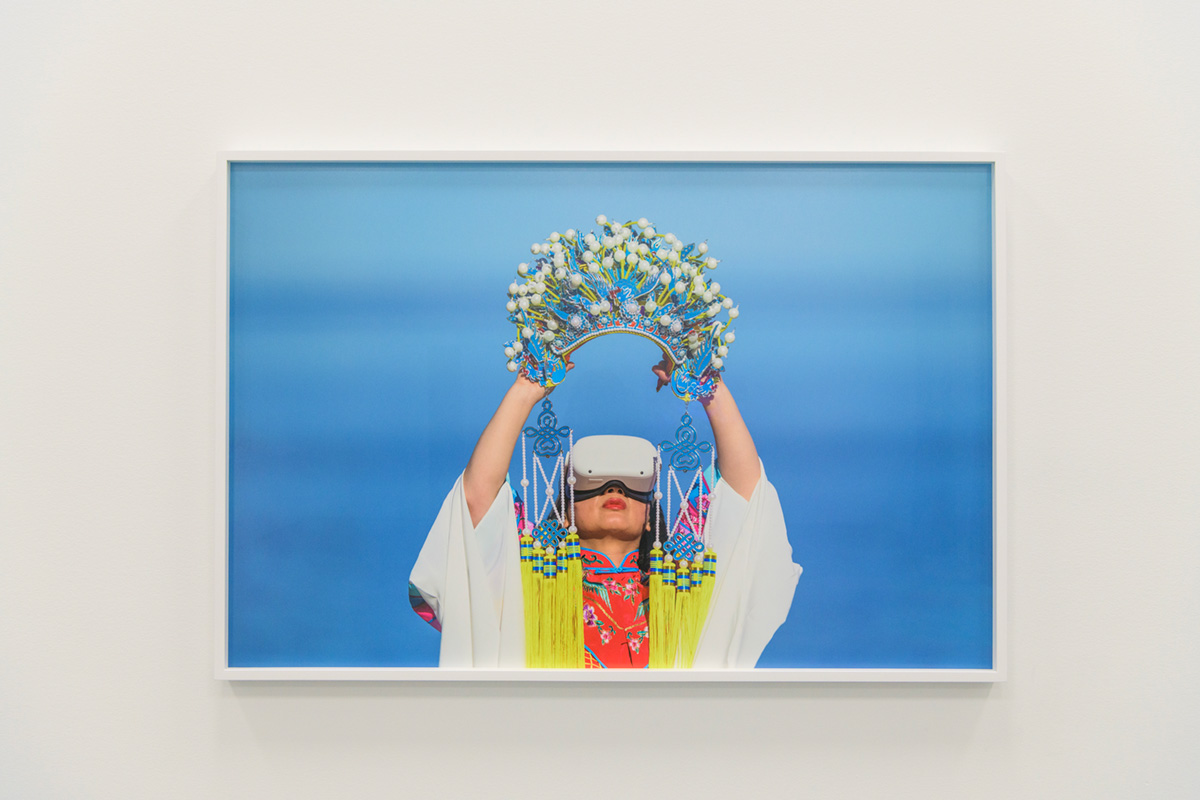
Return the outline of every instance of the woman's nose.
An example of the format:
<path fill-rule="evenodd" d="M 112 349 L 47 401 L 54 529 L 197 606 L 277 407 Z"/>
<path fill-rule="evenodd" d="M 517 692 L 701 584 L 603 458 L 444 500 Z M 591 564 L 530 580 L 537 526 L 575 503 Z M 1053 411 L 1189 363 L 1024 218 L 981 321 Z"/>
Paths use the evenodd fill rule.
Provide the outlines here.
<path fill-rule="evenodd" d="M 614 485 L 609 487 L 605 490 L 605 494 L 616 492 L 620 493 L 624 497 L 625 493 L 622 487 L 618 485 Z"/>

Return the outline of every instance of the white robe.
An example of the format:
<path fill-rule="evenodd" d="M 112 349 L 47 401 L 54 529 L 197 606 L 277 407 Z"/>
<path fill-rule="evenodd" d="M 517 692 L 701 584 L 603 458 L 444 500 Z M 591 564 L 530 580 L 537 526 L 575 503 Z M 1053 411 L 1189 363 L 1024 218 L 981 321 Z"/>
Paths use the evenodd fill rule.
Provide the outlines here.
<path fill-rule="evenodd" d="M 523 668 L 525 652 L 522 590 L 519 563 L 519 543 L 510 485 L 504 484 L 479 524 L 473 529 L 460 476 L 445 500 L 413 568 L 410 579 L 436 615 L 442 629 L 439 665 L 454 668 Z M 748 502 L 719 479 L 714 487 L 705 531 L 709 547 L 717 553 L 717 574 L 708 619 L 700 639 L 693 667 L 701 669 L 751 668 L 787 616 L 802 567 L 794 564 L 778 497 L 764 470 Z"/>

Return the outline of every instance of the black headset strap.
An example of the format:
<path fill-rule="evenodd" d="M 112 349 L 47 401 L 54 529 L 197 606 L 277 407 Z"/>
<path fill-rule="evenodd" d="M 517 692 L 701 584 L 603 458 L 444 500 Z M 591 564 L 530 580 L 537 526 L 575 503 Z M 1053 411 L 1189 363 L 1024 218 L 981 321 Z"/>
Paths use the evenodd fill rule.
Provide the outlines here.
<path fill-rule="evenodd" d="M 598 488 L 589 490 L 582 490 L 576 489 L 574 492 L 574 499 L 576 502 L 589 499 L 603 494 L 614 486 L 619 487 L 626 496 L 644 503 L 649 504 L 652 497 L 652 491 L 647 491 L 643 492 L 630 489 L 622 481 L 613 479 L 607 482 Z"/>

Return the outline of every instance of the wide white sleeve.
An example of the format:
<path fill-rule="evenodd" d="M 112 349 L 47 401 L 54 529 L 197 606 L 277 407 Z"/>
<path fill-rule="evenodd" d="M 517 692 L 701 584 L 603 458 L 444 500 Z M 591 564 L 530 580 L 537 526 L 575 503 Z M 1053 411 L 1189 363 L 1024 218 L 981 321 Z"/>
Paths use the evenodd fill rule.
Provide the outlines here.
<path fill-rule="evenodd" d="M 472 526 L 460 475 L 444 502 L 411 571 L 410 580 L 432 609 L 441 626 L 440 667 L 520 668 L 524 666 L 524 628 L 522 590 L 519 568 L 519 544 L 510 486 L 506 482 L 477 526 Z"/>
<path fill-rule="evenodd" d="M 786 620 L 802 568 L 794 563 L 778 496 L 764 469 L 749 500 L 744 499 L 721 479 L 715 484 L 706 526 L 706 540 L 718 556 L 715 585 L 707 622 L 698 645 L 694 666 L 705 669 L 752 668 L 779 626 Z"/>

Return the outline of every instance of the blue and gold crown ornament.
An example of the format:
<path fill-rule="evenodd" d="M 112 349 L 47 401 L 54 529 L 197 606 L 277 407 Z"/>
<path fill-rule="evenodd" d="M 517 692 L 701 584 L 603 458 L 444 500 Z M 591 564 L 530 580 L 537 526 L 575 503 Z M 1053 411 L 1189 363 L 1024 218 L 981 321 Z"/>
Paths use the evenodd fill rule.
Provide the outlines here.
<path fill-rule="evenodd" d="M 550 234 L 546 242 L 532 244 L 533 262 L 518 264 L 519 281 L 509 285 L 507 308 L 517 334 L 504 348 L 509 371 L 521 370 L 526 377 L 550 389 L 565 379 L 568 358 L 573 351 L 590 340 L 612 333 L 631 333 L 654 341 L 674 367 L 670 383 L 672 391 L 683 400 L 704 399 L 713 393 L 735 334 L 729 327 L 739 310 L 705 274 L 717 267 L 718 260 L 707 255 L 707 243 L 686 244 L 672 233 L 659 234 L 645 218 L 620 224 L 601 215 L 595 219 L 603 231 L 580 236 L 574 229 Z M 724 310 L 727 321 L 716 318 Z"/>

